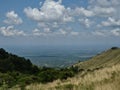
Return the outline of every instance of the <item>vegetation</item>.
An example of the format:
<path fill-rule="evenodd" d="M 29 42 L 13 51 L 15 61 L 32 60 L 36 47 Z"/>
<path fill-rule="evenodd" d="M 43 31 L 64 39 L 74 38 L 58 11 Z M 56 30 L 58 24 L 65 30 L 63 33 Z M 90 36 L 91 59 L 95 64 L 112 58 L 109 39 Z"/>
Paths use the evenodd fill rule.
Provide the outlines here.
<path fill-rule="evenodd" d="M 118 49 L 120 48 L 116 47 L 112 47 L 111 49 L 113 50 Z"/>
<path fill-rule="evenodd" d="M 112 48 L 98 55 L 87 61 L 81 62 L 78 63 L 70 67 L 64 68 L 58 68 L 38 67 L 32 64 L 31 64 L 30 60 L 29 63 L 32 65 L 26 64 L 33 69 L 30 70 L 28 69 L 22 71 L 22 70 L 11 69 L 6 71 L 2 71 L 3 69 L 1 69 L 0 78 L 0 86 L 1 86 L 0 90 L 5 90 L 9 88 L 9 90 L 51 90 L 120 90 L 120 85 L 119 87 L 120 81 L 120 49 L 115 47 Z M 0 51 L 0 57 L 6 56 L 13 55 L 6 52 L 7 54 L 2 55 Z M 6 60 L 7 62 L 7 58 L 1 58 L 0 61 L 1 64 L 3 60 Z M 21 62 L 28 62 L 26 59 Z M 4 65 L 1 67 L 0 65 L 0 68 L 4 68 L 3 67 Z M 24 65 L 24 63 L 21 64 L 23 65 L 22 68 Z M 15 64 L 14 68 L 16 66 Z"/>
<path fill-rule="evenodd" d="M 0 51 L 0 87 L 4 87 L 8 88 L 12 87 L 16 85 L 18 85 L 23 88 L 24 87 L 27 85 L 31 84 L 32 83 L 44 83 L 51 82 L 57 79 L 59 79 L 63 80 L 69 78 L 67 77 L 72 77 L 77 73 L 78 73 L 77 67 L 72 67 L 59 69 L 55 68 L 41 67 L 38 68 L 37 66 L 33 65 L 29 59 L 26 59 L 22 57 L 18 57 L 17 55 L 14 55 L 5 51 L 5 50 L 1 48 Z"/>
<path fill-rule="evenodd" d="M 32 84 L 26 87 L 26 90 L 35 90 L 33 89 L 38 90 L 120 90 L 120 85 L 119 87 L 120 81 L 120 64 L 116 64 L 118 65 L 114 65 L 110 67 L 106 67 L 98 70 L 97 71 L 85 72 L 85 71 L 76 75 L 75 77 L 69 78 L 66 80 L 65 81 L 57 80 L 51 83 L 43 84 Z"/>
<path fill-rule="evenodd" d="M 37 73 L 39 69 L 38 68 L 38 67 L 32 64 L 29 59 L 26 60 L 25 58 L 21 57 L 19 57 L 16 55 L 11 54 L 7 52 L 3 49 L 1 47 L 0 52 L 0 72 L 4 73 L 8 72 L 12 72 L 16 71 L 21 73 L 28 74 Z"/>
<path fill-rule="evenodd" d="M 58 80 L 51 82 L 53 83 L 41 84 L 33 84 L 29 85 L 24 89 L 29 90 L 35 90 L 33 89 L 40 90 L 120 90 L 120 85 L 119 87 L 120 81 L 120 49 L 118 48 L 116 49 L 111 49 L 102 53 L 101 54 L 94 57 L 93 58 L 93 59 L 83 62 L 81 62 L 73 66 L 76 66 L 81 67 L 85 68 L 84 69 L 73 77 L 72 78 L 68 78 L 65 80 Z M 101 60 L 102 63 L 100 63 L 100 61 L 97 60 Z M 83 67 L 85 65 L 87 66 L 85 67 Z M 87 62 L 88 65 L 86 65 Z M 93 65 L 96 64 L 98 65 Z M 80 64 L 81 66 L 79 66 Z"/>
<path fill-rule="evenodd" d="M 120 48 L 116 47 L 112 47 L 112 48 L 108 50 L 103 52 L 100 54 L 95 56 L 89 60 L 86 60 L 86 61 L 75 64 L 74 66 L 77 66 L 81 69 L 85 69 L 90 70 L 103 68 L 108 66 L 112 66 L 118 63 L 120 63 Z"/>

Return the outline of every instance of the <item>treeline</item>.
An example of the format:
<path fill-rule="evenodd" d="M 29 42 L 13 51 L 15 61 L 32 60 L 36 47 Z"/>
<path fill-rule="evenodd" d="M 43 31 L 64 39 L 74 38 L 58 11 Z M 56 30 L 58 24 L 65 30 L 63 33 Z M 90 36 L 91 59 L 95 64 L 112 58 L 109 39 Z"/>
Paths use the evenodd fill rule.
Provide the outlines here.
<path fill-rule="evenodd" d="M 18 85 L 22 87 L 23 87 L 29 84 L 34 83 L 44 83 L 51 82 L 57 79 L 62 79 L 60 80 L 67 79 L 69 77 L 73 77 L 75 74 L 79 72 L 78 67 L 61 68 L 56 68 L 42 67 L 38 67 L 35 65 L 33 65 L 29 59 L 24 59 L 26 58 L 20 57 L 19 56 L 6 52 L 2 47 L 0 50 L 0 87 L 8 87 L 8 88 L 13 86 Z"/>

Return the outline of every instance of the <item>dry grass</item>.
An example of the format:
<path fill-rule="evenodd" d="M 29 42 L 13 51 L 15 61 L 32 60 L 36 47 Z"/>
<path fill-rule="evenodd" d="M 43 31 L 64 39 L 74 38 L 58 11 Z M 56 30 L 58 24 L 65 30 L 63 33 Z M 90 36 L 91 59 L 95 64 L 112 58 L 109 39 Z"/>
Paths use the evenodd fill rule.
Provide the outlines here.
<path fill-rule="evenodd" d="M 82 74 L 79 74 L 72 78 L 68 78 L 68 79 L 63 81 L 57 80 L 51 83 L 45 84 L 32 84 L 26 87 L 25 89 L 28 90 L 120 90 L 120 64 L 118 64 L 110 67 L 106 67 L 99 70 L 91 71 L 87 72 L 83 72 L 84 75 L 85 73 L 84 77 Z M 16 90 L 18 89 L 13 89 Z"/>
<path fill-rule="evenodd" d="M 79 68 L 86 69 L 93 69 L 97 67 L 98 68 L 109 66 L 113 66 L 115 64 L 120 63 L 120 49 L 113 50 L 109 49 L 111 50 L 108 50 L 100 54 L 95 56 L 91 59 L 80 63 L 78 63 L 74 66 L 79 66 Z"/>
<path fill-rule="evenodd" d="M 63 81 L 59 80 L 57 80 L 51 83 L 43 84 L 32 84 L 28 86 L 25 87 L 25 90 L 120 90 L 120 49 L 115 49 L 117 50 L 109 50 L 101 54 L 94 57 L 90 60 L 76 64 L 75 66 L 79 66 L 81 68 L 85 70 L 83 72 L 78 74 L 74 77 L 72 78 L 68 78 L 68 79 Z M 12 90 L 17 90 L 17 87 L 16 89 L 12 88 Z M 87 70 L 90 69 L 89 71 Z M 18 89 L 19 90 L 19 87 Z"/>

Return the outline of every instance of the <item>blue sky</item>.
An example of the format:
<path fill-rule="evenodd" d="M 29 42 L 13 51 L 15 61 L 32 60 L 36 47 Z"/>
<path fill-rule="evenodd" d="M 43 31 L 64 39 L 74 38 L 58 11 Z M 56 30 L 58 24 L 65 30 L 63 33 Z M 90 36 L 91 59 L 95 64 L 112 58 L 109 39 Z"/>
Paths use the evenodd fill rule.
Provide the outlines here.
<path fill-rule="evenodd" d="M 118 0 L 1 0 L 0 7 L 0 44 L 3 45 L 33 45 L 114 45 L 119 46 L 120 44 L 120 1 Z"/>

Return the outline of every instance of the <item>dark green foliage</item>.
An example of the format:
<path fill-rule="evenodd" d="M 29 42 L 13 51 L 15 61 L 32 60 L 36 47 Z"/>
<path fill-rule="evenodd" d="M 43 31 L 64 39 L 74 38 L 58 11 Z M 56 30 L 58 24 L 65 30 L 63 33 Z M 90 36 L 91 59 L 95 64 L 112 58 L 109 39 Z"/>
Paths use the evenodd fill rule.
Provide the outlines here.
<path fill-rule="evenodd" d="M 33 65 L 29 59 L 26 59 L 22 57 L 19 57 L 16 55 L 11 54 L 7 52 L 3 49 L 1 47 L 0 52 L 0 87 L 6 85 L 8 86 L 6 87 L 11 87 L 15 85 L 18 85 L 22 87 L 23 88 L 25 88 L 23 87 L 32 83 L 41 83 L 39 82 L 44 83 L 51 82 L 57 79 L 62 79 L 60 80 L 67 79 L 69 77 L 73 77 L 75 74 L 79 72 L 79 71 L 78 67 L 72 67 L 74 66 L 67 68 L 54 68 L 44 67 L 38 68 L 37 66 Z"/>
<path fill-rule="evenodd" d="M 45 67 L 41 69 L 38 75 L 40 79 L 40 82 L 44 83 L 48 82 L 52 82 L 54 80 L 58 78 L 58 71 L 52 68 L 49 68 Z"/>
<path fill-rule="evenodd" d="M 9 55 L 8 54 L 3 48 L 0 48 L 0 59 L 8 58 Z"/>
<path fill-rule="evenodd" d="M 14 85 L 15 83 L 15 78 L 10 75 L 6 73 L 2 74 L 4 73 L 0 73 L 0 84 L 1 86 L 5 84 L 9 86 L 7 87 L 10 87 Z"/>
<path fill-rule="evenodd" d="M 10 54 L 3 49 L 0 49 L 0 72 L 7 73 L 5 72 L 12 71 L 17 71 L 23 73 L 37 73 L 38 71 L 38 67 L 37 66 L 33 66 L 29 59 L 27 61 L 26 59 L 22 57 L 18 57 L 17 55 Z"/>
<path fill-rule="evenodd" d="M 118 47 L 114 47 L 110 48 L 113 50 L 120 49 Z"/>
<path fill-rule="evenodd" d="M 28 85 L 32 83 L 38 82 L 39 78 L 37 76 L 31 75 L 24 75 L 23 77 L 19 78 L 18 83 L 19 85 L 23 86 Z"/>
<path fill-rule="evenodd" d="M 61 80 L 63 79 L 67 79 L 69 77 L 73 77 L 75 73 L 73 70 L 74 69 L 68 68 L 70 69 L 67 68 L 63 68 L 65 69 L 61 69 L 60 72 L 60 76 L 59 76 Z"/>
<path fill-rule="evenodd" d="M 78 74 L 78 70 L 76 70 L 77 68 L 76 67 L 64 68 L 59 69 L 53 68 L 43 67 L 42 69 L 41 67 L 39 74 L 38 75 L 40 79 L 40 82 L 44 83 L 51 82 L 54 80 L 59 79 L 64 80 L 62 79 L 67 79 L 69 77 L 73 77 L 77 72 Z"/>

